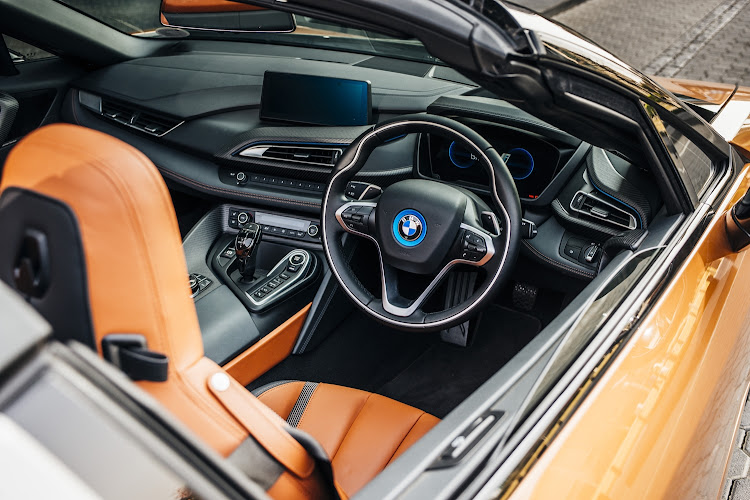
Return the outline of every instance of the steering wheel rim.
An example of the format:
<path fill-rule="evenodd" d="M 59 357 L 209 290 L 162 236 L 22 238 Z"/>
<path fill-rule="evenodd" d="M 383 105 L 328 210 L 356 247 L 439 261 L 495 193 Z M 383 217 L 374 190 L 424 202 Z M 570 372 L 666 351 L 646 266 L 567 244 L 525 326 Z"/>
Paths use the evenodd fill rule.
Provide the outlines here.
<path fill-rule="evenodd" d="M 324 251 L 333 274 L 349 298 L 366 314 L 383 323 L 402 330 L 429 331 L 444 329 L 464 322 L 488 303 L 510 273 L 519 251 L 521 211 L 519 198 L 511 175 L 501 157 L 487 141 L 470 128 L 452 119 L 436 115 L 416 114 L 383 123 L 364 133 L 351 144 L 338 161 L 328 184 L 323 201 L 321 228 Z M 385 189 L 379 201 L 384 200 L 390 189 L 395 193 L 408 193 L 410 188 L 434 190 L 435 197 L 458 201 L 457 192 L 463 192 L 467 201 L 464 216 L 456 234 L 478 236 L 485 240 L 488 257 L 473 261 L 452 259 L 442 267 L 425 291 L 407 307 L 391 303 L 392 296 L 399 300 L 396 282 L 395 290 L 387 284 L 395 279 L 397 269 L 405 269 L 423 264 L 409 261 L 408 249 L 400 248 L 384 255 L 384 245 L 393 246 L 383 228 L 393 223 L 392 238 L 397 239 L 396 220 L 384 215 L 389 213 L 377 202 L 355 202 L 344 197 L 346 185 L 364 165 L 373 150 L 385 143 L 409 133 L 429 133 L 451 138 L 459 141 L 477 155 L 479 162 L 488 172 L 494 217 L 500 229 L 494 234 L 484 231 L 478 213 L 472 220 L 471 208 L 480 209 L 487 206 L 474 195 L 438 181 L 413 179 L 399 182 Z M 420 308 L 456 264 L 473 265 L 487 272 L 487 277 L 469 298 L 461 303 L 442 311 L 426 313 Z M 343 233 L 350 233 L 370 240 L 377 246 L 380 266 L 382 298 L 375 297 L 359 281 L 349 266 L 340 240 Z M 353 206 L 364 207 L 373 205 L 371 224 L 374 219 L 381 230 L 360 232 L 355 230 L 342 220 L 342 212 Z M 405 254 L 404 261 L 394 257 L 394 253 Z M 451 257 L 456 241 L 446 256 Z M 389 259 L 396 260 L 396 267 L 388 263 Z M 435 231 L 440 230 L 441 224 L 434 224 Z M 429 226 L 423 218 L 425 233 Z M 398 240 L 403 248 L 405 241 Z M 410 204 L 404 201 L 404 209 Z"/>

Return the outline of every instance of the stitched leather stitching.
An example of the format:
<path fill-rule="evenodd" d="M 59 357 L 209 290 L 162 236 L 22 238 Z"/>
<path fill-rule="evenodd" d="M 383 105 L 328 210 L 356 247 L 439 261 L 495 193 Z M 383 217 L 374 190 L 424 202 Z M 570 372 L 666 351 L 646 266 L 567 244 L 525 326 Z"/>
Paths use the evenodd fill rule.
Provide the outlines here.
<path fill-rule="evenodd" d="M 298 201 L 292 199 L 252 193 L 245 193 L 231 189 L 219 188 L 194 180 L 170 170 L 162 166 L 155 164 L 160 171 L 170 176 L 172 176 L 182 181 L 211 191 L 254 199 L 270 200 L 283 203 L 311 207 L 320 207 L 320 203 Z"/>
<path fill-rule="evenodd" d="M 370 393 L 365 399 L 360 407 L 354 417 L 349 424 L 346 432 L 344 436 L 334 452 L 332 453 L 330 458 L 330 462 L 333 463 L 335 457 L 343 444 L 346 440 L 354 424 L 355 423 L 364 407 L 372 396 L 374 394 Z M 300 421 L 301 426 L 302 421 Z"/>
<path fill-rule="evenodd" d="M 406 440 L 413 430 L 417 424 L 426 414 L 423 410 L 420 415 L 416 419 L 412 425 L 403 437 L 396 447 L 386 463 L 386 468 L 390 464 L 396 454 L 405 440 Z"/>
<path fill-rule="evenodd" d="M 590 278 L 594 277 L 594 273 L 587 273 L 583 271 L 573 268 L 552 259 L 543 254 L 526 241 L 523 241 L 524 246 L 525 246 L 534 253 L 537 257 L 542 259 L 546 262 L 570 272 Z"/>

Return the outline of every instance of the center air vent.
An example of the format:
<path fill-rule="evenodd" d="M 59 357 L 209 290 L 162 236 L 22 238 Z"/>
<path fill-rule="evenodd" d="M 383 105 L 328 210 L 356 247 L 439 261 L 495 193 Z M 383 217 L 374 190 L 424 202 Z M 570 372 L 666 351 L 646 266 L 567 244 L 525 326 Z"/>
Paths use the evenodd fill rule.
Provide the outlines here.
<path fill-rule="evenodd" d="M 287 162 L 292 162 L 323 166 L 333 167 L 340 157 L 343 151 L 342 147 L 330 146 L 332 147 L 320 146 L 303 146 L 291 144 L 285 145 L 281 145 L 277 144 L 273 145 L 265 144 L 267 145 L 254 145 L 243 150 L 238 154 L 244 157 Z"/>
<path fill-rule="evenodd" d="M 582 191 L 578 191 L 573 198 L 570 205 L 571 209 L 580 214 L 594 220 L 599 223 L 617 228 L 633 229 L 637 228 L 636 218 L 631 214 L 615 205 L 596 196 L 592 193 L 587 193 Z"/>
<path fill-rule="evenodd" d="M 79 91 L 79 103 L 88 109 L 97 113 L 103 117 L 121 124 L 155 136 L 162 136 L 183 123 L 180 119 L 150 111 L 145 111 L 125 102 L 106 97 L 104 98 L 85 92 Z"/>

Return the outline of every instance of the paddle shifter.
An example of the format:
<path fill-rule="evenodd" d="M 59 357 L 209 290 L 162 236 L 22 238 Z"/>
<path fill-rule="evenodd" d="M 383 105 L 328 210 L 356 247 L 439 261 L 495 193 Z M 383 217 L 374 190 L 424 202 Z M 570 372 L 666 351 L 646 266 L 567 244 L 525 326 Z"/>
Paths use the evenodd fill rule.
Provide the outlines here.
<path fill-rule="evenodd" d="M 262 236 L 262 231 L 261 226 L 255 223 L 248 223 L 238 233 L 235 240 L 235 252 L 238 264 L 238 268 L 244 280 L 252 280 L 254 276 L 256 265 L 255 253 Z"/>

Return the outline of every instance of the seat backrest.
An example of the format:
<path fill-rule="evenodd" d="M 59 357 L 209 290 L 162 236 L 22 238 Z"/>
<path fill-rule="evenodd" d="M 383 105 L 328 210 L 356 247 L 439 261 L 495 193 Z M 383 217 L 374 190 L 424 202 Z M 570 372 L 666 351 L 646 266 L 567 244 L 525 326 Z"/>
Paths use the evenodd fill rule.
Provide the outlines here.
<path fill-rule="evenodd" d="M 139 151 L 108 135 L 71 125 L 56 124 L 42 128 L 23 139 L 9 155 L 0 184 L 0 232 L 4 241 L 0 247 L 0 278 L 25 296 L 51 323 L 58 335 L 83 341 L 101 352 L 101 338 L 110 333 L 137 333 L 145 336 L 151 350 L 168 353 L 173 370 L 193 364 L 204 355 L 197 317 L 187 282 L 187 271 L 175 214 L 166 186 L 151 162 Z"/>

